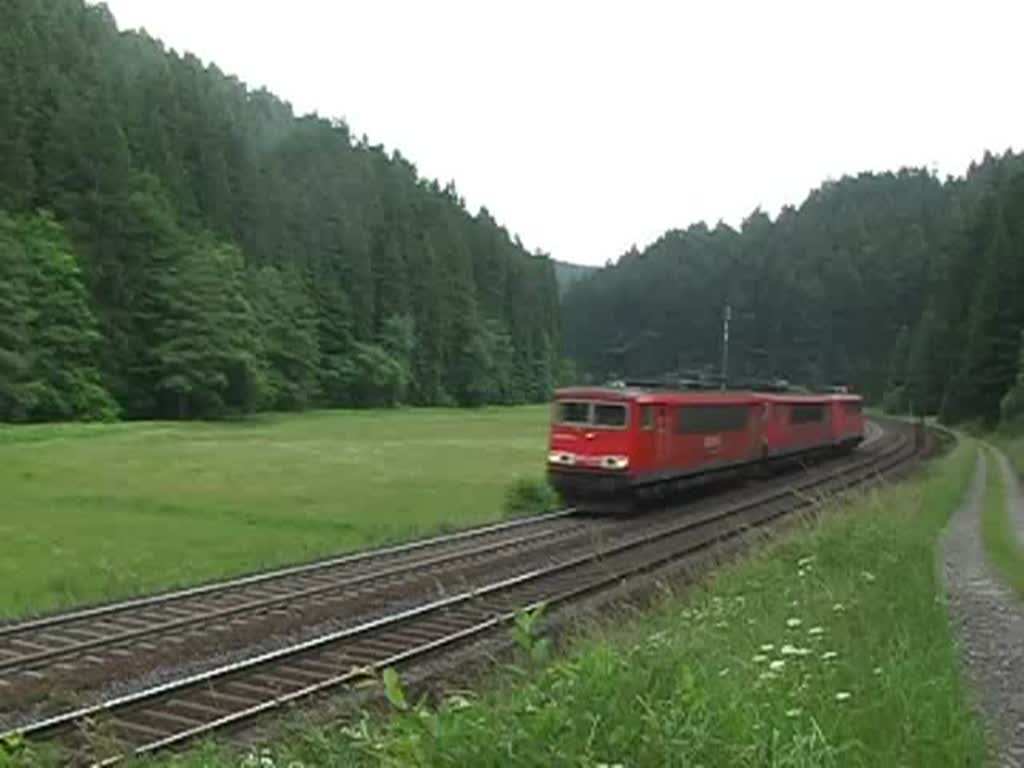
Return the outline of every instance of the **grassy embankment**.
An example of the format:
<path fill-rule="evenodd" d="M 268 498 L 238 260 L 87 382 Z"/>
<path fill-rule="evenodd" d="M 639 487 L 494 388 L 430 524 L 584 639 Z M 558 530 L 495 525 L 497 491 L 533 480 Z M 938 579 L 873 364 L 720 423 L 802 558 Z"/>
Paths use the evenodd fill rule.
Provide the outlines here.
<path fill-rule="evenodd" d="M 1024 548 L 1012 523 L 1007 503 L 1005 479 L 994 451 L 989 451 L 989 469 L 987 477 L 985 503 L 982 518 L 982 531 L 985 548 L 990 561 L 1003 580 L 1024 597 Z M 1011 459 L 1011 463 L 1018 472 L 1024 469 L 1024 437 L 1006 441 L 1001 445 Z"/>
<path fill-rule="evenodd" d="M 584 766 L 798 766 L 981 765 L 986 757 L 983 729 L 965 697 L 936 565 L 936 549 L 944 524 L 962 496 L 974 464 L 974 444 L 964 444 L 917 480 L 866 495 L 854 508 L 789 537 L 750 560 L 724 569 L 703 588 L 673 598 L 635 620 L 592 627 L 565 658 L 532 673 L 512 672 L 483 694 L 454 696 L 437 708 L 417 708 L 357 725 L 299 729 L 266 752 L 246 758 L 251 765 Z M 176 766 L 238 765 L 239 757 L 210 746 L 169 760 Z"/>
<path fill-rule="evenodd" d="M 543 406 L 478 410 L 338 411 L 264 417 L 233 423 L 140 423 L 105 425 L 49 425 L 0 428 L 0 617 L 197 581 L 431 532 L 442 527 L 484 522 L 501 517 L 503 497 L 513 478 L 543 478 L 547 409 Z"/>

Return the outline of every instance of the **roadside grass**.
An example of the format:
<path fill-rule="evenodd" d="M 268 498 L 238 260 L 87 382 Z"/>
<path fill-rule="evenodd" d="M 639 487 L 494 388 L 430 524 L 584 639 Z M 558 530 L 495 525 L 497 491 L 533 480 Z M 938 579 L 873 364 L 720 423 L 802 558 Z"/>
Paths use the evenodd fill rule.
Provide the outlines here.
<path fill-rule="evenodd" d="M 1024 548 L 1019 539 L 1010 517 L 1011 511 L 1008 507 L 1006 483 L 995 450 L 989 450 L 988 474 L 986 479 L 985 500 L 982 515 L 982 536 L 986 552 L 990 561 L 998 573 L 1009 586 L 1020 595 L 1024 597 Z"/>
<path fill-rule="evenodd" d="M 608 620 L 585 629 L 565 656 L 551 664 L 508 669 L 479 694 L 461 692 L 435 706 L 406 704 L 389 690 L 395 713 L 346 724 L 300 727 L 267 748 L 242 757 L 214 744 L 161 761 L 172 766 L 623 766 L 972 766 L 986 763 L 985 734 L 960 682 L 959 663 L 938 575 L 936 548 L 947 519 L 962 497 L 974 465 L 975 444 L 966 442 L 914 480 L 863 495 L 852 506 L 783 538 L 752 558 L 723 568 L 702 586 L 664 598 L 651 610 L 629 620 Z"/>
<path fill-rule="evenodd" d="M 508 408 L 313 412 L 296 415 L 272 415 L 225 423 L 141 423 L 0 427 L 0 618 L 200 581 L 501 518 L 509 486 L 516 478 L 536 483 L 543 480 L 547 410 L 546 406 Z"/>
<path fill-rule="evenodd" d="M 1012 463 L 1020 475 L 1024 475 L 1024 431 L 1024 427 L 1018 427 L 1018 434 L 1012 434 L 1000 435 L 998 442 L 1000 446 L 1008 455 Z"/>

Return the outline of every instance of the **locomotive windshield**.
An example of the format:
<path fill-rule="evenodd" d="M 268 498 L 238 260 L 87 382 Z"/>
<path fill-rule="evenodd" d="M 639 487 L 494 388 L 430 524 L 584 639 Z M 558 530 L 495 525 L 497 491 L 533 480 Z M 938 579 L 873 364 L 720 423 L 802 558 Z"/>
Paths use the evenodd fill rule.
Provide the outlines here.
<path fill-rule="evenodd" d="M 624 428 L 627 424 L 627 408 L 625 404 L 584 401 L 559 401 L 556 403 L 555 418 L 556 422 L 568 425 L 597 427 L 602 428 Z"/>

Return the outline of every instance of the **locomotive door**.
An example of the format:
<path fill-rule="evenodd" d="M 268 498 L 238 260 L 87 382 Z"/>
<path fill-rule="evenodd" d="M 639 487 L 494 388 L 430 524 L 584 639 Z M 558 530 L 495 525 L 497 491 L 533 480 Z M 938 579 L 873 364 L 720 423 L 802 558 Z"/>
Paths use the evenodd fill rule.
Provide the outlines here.
<path fill-rule="evenodd" d="M 656 413 L 655 458 L 656 466 L 661 470 L 671 463 L 671 453 L 672 445 L 669 414 L 667 406 L 663 405 L 658 405 Z"/>

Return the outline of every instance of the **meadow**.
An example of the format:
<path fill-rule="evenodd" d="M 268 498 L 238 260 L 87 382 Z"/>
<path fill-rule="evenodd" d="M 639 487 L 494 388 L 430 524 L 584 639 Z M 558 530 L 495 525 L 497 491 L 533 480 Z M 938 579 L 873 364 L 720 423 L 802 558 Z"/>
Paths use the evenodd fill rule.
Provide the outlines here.
<path fill-rule="evenodd" d="M 501 518 L 504 495 L 516 479 L 543 479 L 547 415 L 546 406 L 475 409 L 424 409 L 312 412 L 296 415 L 268 415 L 235 422 L 79 424 L 0 427 L 0 616 L 8 617 L 205 580 Z"/>
<path fill-rule="evenodd" d="M 744 561 L 720 570 L 702 586 L 666 598 L 654 609 L 624 621 L 619 617 L 586 627 L 566 656 L 536 667 L 525 659 L 477 692 L 461 691 L 435 705 L 398 703 L 391 716 L 317 727 L 297 722 L 295 731 L 264 750 L 242 757 L 214 744 L 157 762 L 177 768 L 241 765 L 264 766 L 360 765 L 371 766 L 794 766 L 981 766 L 988 756 L 983 727 L 961 682 L 957 652 L 935 564 L 940 534 L 962 496 L 974 464 L 975 444 L 966 442 L 919 478 L 869 494 Z"/>
<path fill-rule="evenodd" d="M 987 452 L 989 457 L 985 499 L 982 517 L 982 528 L 983 540 L 989 560 L 1002 580 L 1019 594 L 1024 597 L 1024 543 L 1020 539 L 1014 520 L 1017 512 L 1008 507 L 1007 486 L 1008 479 L 1002 471 L 997 449 L 991 448 Z M 1019 437 L 1015 440 L 1003 440 L 1011 470 L 1020 472 L 1024 458 L 1024 439 Z"/>

